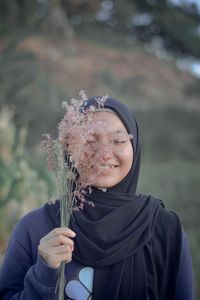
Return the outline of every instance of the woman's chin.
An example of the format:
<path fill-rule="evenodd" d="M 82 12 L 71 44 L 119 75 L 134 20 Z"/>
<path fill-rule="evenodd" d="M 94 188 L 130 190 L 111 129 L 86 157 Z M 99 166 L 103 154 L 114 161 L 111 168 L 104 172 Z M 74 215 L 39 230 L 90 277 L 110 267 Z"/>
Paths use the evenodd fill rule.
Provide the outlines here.
<path fill-rule="evenodd" d="M 101 179 L 101 178 L 96 179 L 94 182 L 93 186 L 95 186 L 97 188 L 101 189 L 105 189 L 110 188 L 114 186 L 119 182 L 117 181 L 112 180 L 114 179 L 110 179 L 108 178 L 106 179 L 104 175 L 104 178 Z"/>

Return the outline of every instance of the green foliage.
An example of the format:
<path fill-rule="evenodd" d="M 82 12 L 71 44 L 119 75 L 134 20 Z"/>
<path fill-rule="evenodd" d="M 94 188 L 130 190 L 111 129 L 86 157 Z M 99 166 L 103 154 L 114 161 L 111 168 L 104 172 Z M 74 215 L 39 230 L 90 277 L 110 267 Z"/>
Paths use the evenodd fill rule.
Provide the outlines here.
<path fill-rule="evenodd" d="M 44 4 L 39 1 L 33 0 L 32 1 L 26 0 L 20 1 L 22 0 L 2 0 L 0 3 L 0 35 L 4 35 L 10 33 L 14 30 L 18 30 L 19 28 L 36 26 L 36 25 L 39 21 L 44 11 L 43 10 Z"/>
<path fill-rule="evenodd" d="M 28 162 L 24 158 L 25 149 L 24 146 L 26 136 L 24 127 L 20 131 L 16 129 L 12 120 L 12 115 L 8 109 L 5 108 L 0 111 L 0 138 L 1 142 L 0 149 L 0 214 L 1 220 L 6 219 L 6 222 L 0 222 L 0 245 L 7 239 L 8 235 L 16 222 L 22 215 L 31 209 L 48 201 L 50 196 L 45 179 L 40 177 L 37 171 L 30 167 Z"/>
<path fill-rule="evenodd" d="M 162 34 L 167 37 L 171 40 L 171 46 L 175 51 L 179 49 L 184 52 L 192 55 L 196 57 L 200 57 L 200 37 L 194 33 L 196 27 L 197 28 L 199 24 L 200 20 L 200 16 L 196 18 L 193 15 L 187 14 L 182 10 L 178 9 L 170 9 L 163 11 L 154 14 L 155 21 L 154 21 L 161 30 Z"/>
<path fill-rule="evenodd" d="M 153 11 L 160 11 L 167 8 L 168 6 L 168 1 L 166 0 L 153 1 L 151 2 L 152 1 L 140 0 L 132 0 L 137 7 L 139 11 L 143 11 L 147 10 L 152 12 Z"/>
<path fill-rule="evenodd" d="M 140 12 L 145 12 L 150 13 L 153 17 L 153 26 L 149 26 L 149 30 L 148 28 L 144 29 L 152 35 L 151 28 L 156 28 L 156 35 L 161 37 L 164 39 L 166 46 L 170 48 L 170 50 L 176 54 L 181 53 L 188 54 L 195 57 L 200 57 L 200 38 L 198 34 L 195 34 L 195 31 L 199 25 L 200 20 L 200 16 L 194 4 L 188 2 L 188 5 L 177 7 L 169 3 L 169 1 L 165 0 L 156 1 L 156 3 L 152 4 L 150 2 L 143 0 L 134 0 L 134 2 Z"/>

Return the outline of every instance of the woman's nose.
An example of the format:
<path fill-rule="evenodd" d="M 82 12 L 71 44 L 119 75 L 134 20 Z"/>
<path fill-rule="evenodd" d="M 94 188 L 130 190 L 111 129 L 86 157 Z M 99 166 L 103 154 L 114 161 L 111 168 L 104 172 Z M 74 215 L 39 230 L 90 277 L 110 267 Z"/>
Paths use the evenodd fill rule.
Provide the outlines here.
<path fill-rule="evenodd" d="M 112 156 L 112 150 L 111 145 L 107 144 L 109 143 L 104 143 L 100 145 L 98 145 L 97 153 L 96 151 L 96 153 L 99 158 L 104 159 L 110 159 Z"/>

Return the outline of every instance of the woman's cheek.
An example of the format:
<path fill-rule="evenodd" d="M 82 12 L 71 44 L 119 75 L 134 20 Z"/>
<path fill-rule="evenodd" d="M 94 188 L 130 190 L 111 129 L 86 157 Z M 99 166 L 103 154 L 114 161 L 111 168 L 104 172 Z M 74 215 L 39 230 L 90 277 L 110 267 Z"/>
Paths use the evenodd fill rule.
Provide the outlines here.
<path fill-rule="evenodd" d="M 132 165 L 133 157 L 133 152 L 132 145 L 129 146 L 123 147 L 122 147 L 117 151 L 116 155 L 120 161 L 125 163 L 130 164 Z"/>

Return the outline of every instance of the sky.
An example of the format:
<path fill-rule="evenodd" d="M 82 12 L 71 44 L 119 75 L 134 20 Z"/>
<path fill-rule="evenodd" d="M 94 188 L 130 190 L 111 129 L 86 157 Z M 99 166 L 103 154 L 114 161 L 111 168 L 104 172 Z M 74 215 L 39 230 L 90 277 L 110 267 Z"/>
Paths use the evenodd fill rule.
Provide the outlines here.
<path fill-rule="evenodd" d="M 199 10 L 200 8 L 200 0 L 168 0 L 171 2 L 177 5 L 181 5 L 181 3 L 184 3 L 186 4 L 189 3 L 187 4 L 194 3 L 198 6 Z"/>

